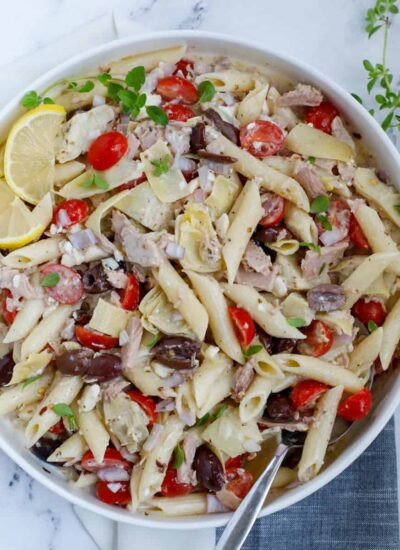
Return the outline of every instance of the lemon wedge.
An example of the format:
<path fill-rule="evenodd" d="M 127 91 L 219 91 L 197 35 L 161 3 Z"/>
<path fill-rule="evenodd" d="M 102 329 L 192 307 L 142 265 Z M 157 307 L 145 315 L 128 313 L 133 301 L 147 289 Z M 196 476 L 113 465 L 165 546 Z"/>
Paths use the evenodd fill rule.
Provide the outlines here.
<path fill-rule="evenodd" d="M 51 194 L 47 193 L 35 208 L 31 211 L 23 201 L 13 193 L 4 181 L 0 180 L 0 248 L 10 250 L 21 247 L 31 242 L 41 235 L 51 221 L 53 209 Z"/>
<path fill-rule="evenodd" d="M 4 173 L 7 183 L 17 196 L 32 204 L 37 204 L 52 188 L 54 180 L 55 164 L 55 139 L 66 114 L 65 108 L 59 105 L 45 104 L 29 111 L 16 121 L 9 133 L 4 153 Z"/>

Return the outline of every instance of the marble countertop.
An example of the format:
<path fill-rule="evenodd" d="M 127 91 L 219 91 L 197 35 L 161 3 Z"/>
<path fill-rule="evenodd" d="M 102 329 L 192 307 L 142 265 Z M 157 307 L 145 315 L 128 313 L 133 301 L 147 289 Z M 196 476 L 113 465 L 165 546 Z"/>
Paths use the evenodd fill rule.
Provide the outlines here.
<path fill-rule="evenodd" d="M 18 81 L 40 56 L 42 48 L 60 44 L 61 38 L 98 19 L 110 17 L 110 24 L 105 39 L 115 38 L 115 29 L 111 24 L 111 8 L 118 21 L 134 21 L 152 30 L 171 29 L 201 29 L 221 32 L 250 39 L 308 62 L 330 76 L 347 89 L 365 97 L 365 73 L 362 67 L 362 58 L 378 60 L 381 53 L 381 37 L 368 40 L 363 29 L 363 20 L 366 9 L 373 4 L 373 0 L 284 0 L 280 2 L 269 0 L 253 0 L 247 4 L 240 0 L 115 0 L 39 0 L 29 4 L 24 0 L 14 0 L 2 6 L 2 28 L 0 36 L 0 69 L 18 61 L 18 70 L 13 83 L 14 89 L 18 90 Z M 96 550 L 96 546 L 79 523 L 70 504 L 43 487 L 14 465 L 11 460 L 0 452 L 0 550 L 68 550 Z M 391 34 L 389 48 L 389 63 L 399 74 L 400 16 Z M 397 415 L 398 451 L 400 457 L 400 411 Z"/>

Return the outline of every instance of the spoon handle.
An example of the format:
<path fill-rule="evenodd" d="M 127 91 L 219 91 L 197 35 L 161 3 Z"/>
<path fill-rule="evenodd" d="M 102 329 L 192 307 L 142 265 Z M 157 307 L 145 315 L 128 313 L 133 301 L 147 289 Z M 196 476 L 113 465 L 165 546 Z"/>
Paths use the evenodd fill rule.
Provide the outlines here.
<path fill-rule="evenodd" d="M 273 458 L 235 512 L 226 527 L 215 549 L 216 550 L 239 550 L 247 537 L 257 517 L 280 466 L 290 447 L 282 443 L 278 447 Z"/>

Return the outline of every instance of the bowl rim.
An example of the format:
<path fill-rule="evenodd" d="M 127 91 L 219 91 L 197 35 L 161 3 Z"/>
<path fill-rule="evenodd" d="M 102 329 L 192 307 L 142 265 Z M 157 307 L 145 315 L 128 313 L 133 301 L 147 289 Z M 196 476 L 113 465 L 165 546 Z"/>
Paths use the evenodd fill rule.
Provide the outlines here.
<path fill-rule="evenodd" d="M 137 36 L 119 39 L 103 43 L 68 59 L 38 77 L 19 94 L 9 101 L 0 111 L 0 125 L 4 124 L 19 106 L 20 99 L 27 90 L 40 89 L 66 71 L 101 54 L 111 54 L 120 47 L 131 46 L 133 50 L 142 43 L 152 39 L 160 41 L 165 40 L 165 48 L 173 41 L 189 43 L 193 39 L 213 42 L 246 50 L 250 62 L 251 53 L 264 56 L 272 66 L 276 66 L 280 71 L 290 70 L 301 72 L 305 79 L 318 84 L 341 102 L 371 134 L 375 134 L 393 165 L 400 171 L 400 157 L 395 147 L 378 123 L 345 89 L 318 70 L 293 56 L 282 54 L 270 47 L 260 46 L 251 40 L 241 39 L 221 33 L 196 30 L 170 30 L 166 31 L 144 32 Z M 55 476 L 50 477 L 39 468 L 32 466 L 19 450 L 8 441 L 0 432 L 0 448 L 17 464 L 36 480 L 57 494 L 74 504 L 91 511 L 117 521 L 140 526 L 167 529 L 196 529 L 224 526 L 229 519 L 232 513 L 214 514 L 173 518 L 150 516 L 135 514 L 86 499 L 57 483 Z M 264 506 L 260 514 L 261 517 L 280 511 L 305 498 L 331 481 L 356 460 L 381 432 L 391 417 L 400 402 L 400 377 L 397 377 L 389 393 L 391 398 L 380 404 L 380 410 L 366 422 L 363 433 L 353 442 L 330 465 L 311 481 L 286 493 Z M 281 69 L 282 64 L 287 68 Z"/>

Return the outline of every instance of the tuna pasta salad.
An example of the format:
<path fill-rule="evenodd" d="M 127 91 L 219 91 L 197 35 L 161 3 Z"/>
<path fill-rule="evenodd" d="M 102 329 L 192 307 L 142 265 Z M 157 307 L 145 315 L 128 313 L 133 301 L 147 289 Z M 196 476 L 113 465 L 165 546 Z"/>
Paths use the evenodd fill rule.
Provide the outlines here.
<path fill-rule="evenodd" d="M 350 128 L 335 105 L 316 88 L 227 58 L 194 55 L 180 46 L 109 61 L 91 75 L 60 81 L 43 91 L 30 91 L 21 98 L 24 111 L 11 128 L 0 152 L 0 283 L 1 293 L 0 415 L 6 416 L 24 436 L 25 444 L 38 458 L 64 473 L 75 487 L 85 487 L 105 503 L 148 514 L 189 515 L 235 510 L 279 442 L 282 429 L 306 433 L 302 453 L 288 455 L 274 483 L 275 493 L 315 477 L 326 460 L 329 439 L 336 417 L 352 423 L 367 416 L 372 406 L 371 379 L 393 366 L 400 337 L 400 196 L 362 145 L 362 138 Z"/>

